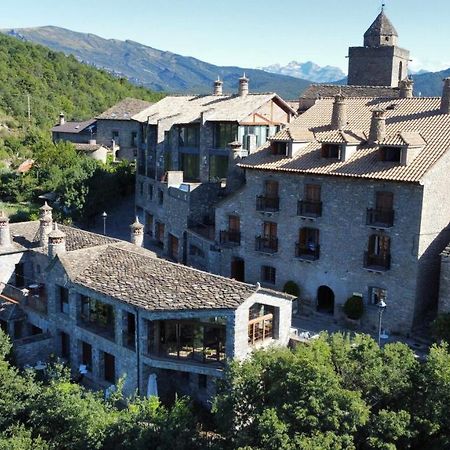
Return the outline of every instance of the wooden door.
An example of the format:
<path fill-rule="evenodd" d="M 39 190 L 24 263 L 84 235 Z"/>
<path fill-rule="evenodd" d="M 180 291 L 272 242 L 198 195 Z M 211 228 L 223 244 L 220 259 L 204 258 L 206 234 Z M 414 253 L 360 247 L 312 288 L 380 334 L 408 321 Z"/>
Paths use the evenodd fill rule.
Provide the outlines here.
<path fill-rule="evenodd" d="M 270 239 L 275 239 L 277 236 L 277 223 L 271 222 L 264 222 L 263 229 L 263 234 L 265 238 Z"/>
<path fill-rule="evenodd" d="M 238 281 L 244 282 L 245 280 L 245 263 L 243 259 L 239 258 L 234 258 L 231 263 L 231 278 L 232 278 Z"/>

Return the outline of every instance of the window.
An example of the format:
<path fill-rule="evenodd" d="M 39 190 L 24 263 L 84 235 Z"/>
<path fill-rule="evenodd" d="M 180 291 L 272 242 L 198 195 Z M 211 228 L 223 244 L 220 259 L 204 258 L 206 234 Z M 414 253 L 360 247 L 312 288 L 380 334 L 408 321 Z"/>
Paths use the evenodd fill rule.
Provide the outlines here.
<path fill-rule="evenodd" d="M 135 131 L 131 132 L 131 141 L 130 143 L 131 147 L 137 147 L 137 133 L 138 132 Z"/>
<path fill-rule="evenodd" d="M 173 235 L 169 233 L 168 236 L 168 243 L 169 247 L 168 252 L 168 256 L 174 260 L 178 261 L 178 254 L 179 242 L 178 238 Z"/>
<path fill-rule="evenodd" d="M 146 213 L 145 218 L 145 227 L 146 233 L 150 236 L 154 235 L 153 234 L 153 232 L 154 218 L 152 214 Z"/>
<path fill-rule="evenodd" d="M 159 243 L 162 247 L 164 243 L 164 238 L 165 228 L 164 224 L 159 222 L 156 222 L 155 233 L 155 238 L 158 244 Z"/>
<path fill-rule="evenodd" d="M 271 284 L 275 284 L 276 282 L 276 269 L 273 267 L 265 265 L 261 267 L 261 278 L 262 282 Z"/>
<path fill-rule="evenodd" d="M 26 287 L 25 286 L 24 266 L 24 264 L 22 263 L 19 263 L 15 264 L 15 287 L 20 288 Z"/>
<path fill-rule="evenodd" d="M 85 365 L 87 370 L 90 372 L 92 371 L 92 346 L 89 344 L 83 341 L 81 341 L 81 364 Z"/>
<path fill-rule="evenodd" d="M 139 195 L 142 196 L 143 196 L 144 190 L 144 184 L 143 182 L 139 182 Z"/>
<path fill-rule="evenodd" d="M 209 161 L 210 175 L 210 180 L 221 179 L 226 178 L 228 173 L 228 156 L 214 155 L 210 155 Z"/>
<path fill-rule="evenodd" d="M 401 147 L 380 147 L 380 157 L 381 161 L 390 162 L 400 162 L 401 160 Z"/>
<path fill-rule="evenodd" d="M 186 126 L 179 127 L 179 147 L 199 148 L 200 139 L 200 129 L 199 125 L 190 125 Z"/>
<path fill-rule="evenodd" d="M 321 153 L 322 157 L 326 158 L 335 159 L 340 159 L 341 155 L 341 146 L 336 144 L 325 144 L 325 142 L 322 146 Z"/>
<path fill-rule="evenodd" d="M 61 346 L 61 356 L 66 359 L 70 359 L 70 337 L 67 333 L 63 332 L 60 332 Z"/>
<path fill-rule="evenodd" d="M 258 342 L 273 338 L 274 334 L 274 319 L 275 309 L 274 307 L 257 303 L 252 306 L 249 310 L 248 340 L 249 345 L 253 345 Z"/>
<path fill-rule="evenodd" d="M 57 286 L 57 289 L 59 298 L 60 308 L 60 312 L 64 313 L 65 314 L 69 314 L 69 293 L 68 289 L 61 286 Z"/>
<path fill-rule="evenodd" d="M 103 370 L 104 380 L 110 383 L 114 384 L 116 380 L 115 367 L 115 357 L 109 353 L 103 352 Z"/>
<path fill-rule="evenodd" d="M 205 254 L 203 250 L 199 247 L 195 245 L 191 244 L 189 247 L 189 254 L 192 256 L 196 256 L 204 258 L 205 256 Z"/>
<path fill-rule="evenodd" d="M 228 229 L 230 232 L 239 233 L 240 231 L 240 217 L 237 215 L 229 215 L 228 218 Z"/>
<path fill-rule="evenodd" d="M 275 141 L 271 143 L 271 148 L 272 154 L 277 155 L 289 156 L 288 155 L 288 143 L 286 142 L 277 142 Z"/>
<path fill-rule="evenodd" d="M 258 211 L 279 211 L 279 183 L 274 180 L 266 180 L 264 183 L 264 194 L 257 197 L 257 203 L 256 207 Z"/>
<path fill-rule="evenodd" d="M 300 229 L 299 234 L 299 241 L 297 245 L 296 252 L 296 256 L 301 258 L 305 257 L 308 259 L 318 259 L 320 254 L 319 235 L 319 230 L 315 228 L 304 227 Z"/>
<path fill-rule="evenodd" d="M 184 179 L 187 181 L 197 181 L 199 178 L 199 156 L 200 155 L 196 154 L 180 153 L 181 161 L 181 167 L 180 167 L 183 172 Z"/>
<path fill-rule="evenodd" d="M 117 130 L 113 130 L 112 133 L 112 140 L 116 141 L 116 143 L 119 139 L 119 131 Z"/>
<path fill-rule="evenodd" d="M 322 214 L 321 189 L 321 186 L 316 184 L 306 184 L 304 188 L 304 195 L 303 200 L 299 202 L 298 209 L 298 215 L 302 216 L 311 217 L 320 217 Z"/>
<path fill-rule="evenodd" d="M 364 263 L 366 268 L 377 270 L 390 270 L 390 262 L 391 258 L 390 253 L 390 237 L 383 234 L 374 234 L 369 237 L 369 241 L 368 250 L 365 254 L 365 259 Z"/>
<path fill-rule="evenodd" d="M 128 312 L 124 312 L 123 315 L 122 326 L 123 324 L 123 345 L 128 348 L 134 350 L 135 348 L 136 321 L 135 314 Z"/>
<path fill-rule="evenodd" d="M 206 389 L 207 387 L 207 376 L 203 374 L 199 374 L 198 377 L 198 385 L 199 389 Z"/>
<path fill-rule="evenodd" d="M 214 148 L 227 148 L 229 143 L 237 140 L 238 132 L 238 128 L 237 124 L 233 123 L 216 123 L 214 131 Z"/>
<path fill-rule="evenodd" d="M 263 225 L 263 235 L 264 237 L 269 239 L 273 239 L 277 237 L 277 223 L 273 222 L 264 222 Z"/>
<path fill-rule="evenodd" d="M 80 323 L 85 326 L 93 332 L 108 338 L 110 339 L 114 339 L 115 331 L 115 315 L 113 306 L 92 298 L 81 295 L 81 310 Z"/>
<path fill-rule="evenodd" d="M 279 185 L 277 181 L 271 180 L 266 180 L 264 184 L 264 192 L 266 197 L 269 198 L 273 199 L 274 198 L 278 198 L 278 189 Z"/>
<path fill-rule="evenodd" d="M 256 250 L 264 252 L 273 253 L 278 251 L 277 227 L 277 223 L 273 222 L 263 222 L 263 230 L 262 236 L 258 236 L 256 239 Z"/>
<path fill-rule="evenodd" d="M 149 200 L 152 200 L 153 198 L 153 186 L 150 182 L 147 186 L 147 195 Z"/>
<path fill-rule="evenodd" d="M 370 287 L 369 290 L 369 300 L 370 304 L 374 304 L 375 305 L 381 302 L 382 301 L 386 302 L 387 298 L 387 290 L 383 288 L 375 287 Z"/>
<path fill-rule="evenodd" d="M 158 189 L 158 201 L 159 205 L 163 205 L 164 199 L 164 191 L 162 189 Z"/>

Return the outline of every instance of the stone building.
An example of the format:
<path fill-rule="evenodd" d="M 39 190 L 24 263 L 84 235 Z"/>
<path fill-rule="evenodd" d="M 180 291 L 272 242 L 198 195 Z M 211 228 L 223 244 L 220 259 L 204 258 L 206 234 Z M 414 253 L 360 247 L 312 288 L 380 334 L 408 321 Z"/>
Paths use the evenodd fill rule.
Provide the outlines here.
<path fill-rule="evenodd" d="M 119 377 L 125 377 L 124 394 L 131 395 L 137 391 L 147 396 L 151 377 L 156 375 L 159 394 L 163 400 L 172 400 L 175 394 L 189 395 L 206 404 L 214 390 L 215 380 L 222 377 L 227 360 L 246 357 L 253 349 L 273 345 L 288 345 L 291 321 L 291 297 L 258 286 L 241 283 L 156 258 L 153 253 L 141 247 L 143 227 L 137 220 L 130 228 L 133 244 L 53 223 L 51 209 L 44 204 L 39 221 L 11 224 L 4 214 L 0 212 L 0 326 L 11 336 L 16 361 L 21 366 L 30 364 L 40 371 L 54 353 L 71 367 L 75 375 L 79 374 L 87 386 L 106 389 L 116 384 Z"/>
<path fill-rule="evenodd" d="M 450 243 L 442 253 L 441 256 L 440 286 L 439 306 L 438 311 L 440 313 L 450 313 Z"/>
<path fill-rule="evenodd" d="M 136 159 L 138 149 L 144 141 L 141 126 L 139 122 L 133 120 L 133 116 L 150 107 L 152 103 L 137 99 L 131 98 L 126 98 L 99 115 L 96 119 L 97 123 L 97 143 L 111 148 L 115 157 L 132 161 Z"/>
<path fill-rule="evenodd" d="M 213 208 L 229 191 L 241 185 L 243 181 L 239 171 L 234 170 L 236 160 L 250 153 L 266 142 L 267 138 L 289 122 L 295 114 L 294 110 L 275 93 L 257 94 L 249 93 L 247 77 L 240 78 L 239 93 L 225 96 L 222 91 L 222 82 L 218 79 L 214 84 L 214 95 L 186 96 L 169 96 L 134 116 L 134 120 L 145 125 L 147 148 L 140 151 L 137 162 L 136 211 L 145 226 L 150 240 L 163 248 L 164 255 L 176 261 L 186 262 L 188 252 L 187 237 L 188 230 L 208 236 L 214 219 Z"/>
<path fill-rule="evenodd" d="M 341 308 L 346 299 L 354 294 L 362 296 L 366 306 L 362 325 L 375 326 L 378 314 L 376 304 L 381 298 L 389 305 L 383 321 L 391 332 L 408 333 L 429 314 L 437 312 L 440 254 L 449 241 L 450 205 L 448 201 L 450 156 L 450 79 L 446 79 L 442 98 L 345 98 L 340 96 L 318 100 L 315 105 L 274 136 L 257 151 L 240 162 L 239 167 L 246 170 L 246 185 L 234 194 L 224 199 L 216 208 L 215 240 L 199 242 L 203 261 L 191 259 L 190 263 L 199 267 L 203 263 L 211 270 L 230 277 L 282 289 L 287 281 L 294 281 L 300 288 L 303 307 L 325 313 L 336 320 L 342 315 Z"/>

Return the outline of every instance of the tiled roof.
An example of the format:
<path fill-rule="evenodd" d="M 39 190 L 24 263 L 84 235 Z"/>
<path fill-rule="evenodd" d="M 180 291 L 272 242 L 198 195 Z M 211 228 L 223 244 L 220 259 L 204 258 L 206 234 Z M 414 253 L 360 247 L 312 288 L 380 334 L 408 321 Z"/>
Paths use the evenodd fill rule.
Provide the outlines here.
<path fill-rule="evenodd" d="M 294 140 L 297 142 L 308 142 L 314 139 L 314 134 L 310 130 L 306 129 L 300 129 L 292 130 L 288 128 L 284 128 L 278 132 L 273 136 L 268 139 L 274 141 L 289 141 Z"/>
<path fill-rule="evenodd" d="M 241 121 L 272 99 L 282 105 L 294 115 L 297 111 L 293 109 L 288 104 L 274 93 L 267 93 L 265 94 L 248 94 L 247 96 L 231 95 L 224 95 L 220 96 L 210 95 L 188 96 L 168 96 L 134 116 L 133 119 L 141 122 L 145 122 L 149 121 L 150 124 L 156 125 L 159 120 L 172 118 L 172 122 L 178 124 L 186 124 L 200 121 L 202 116 L 204 121 Z"/>
<path fill-rule="evenodd" d="M 96 123 L 96 119 L 90 119 L 90 120 L 79 122 L 66 122 L 62 125 L 56 125 L 50 130 L 53 132 L 57 132 L 77 134 L 83 131 Z"/>
<path fill-rule="evenodd" d="M 363 131 L 343 130 L 330 130 L 328 131 L 315 133 L 316 140 L 321 143 L 350 144 L 359 144 L 367 139 L 367 137 Z"/>
<path fill-rule="evenodd" d="M 115 239 L 111 238 L 72 227 L 61 225 L 58 224 L 58 228 L 66 234 L 66 247 L 67 251 L 71 251 L 117 242 L 119 242 Z M 39 221 L 32 221 L 28 222 L 14 223 L 10 224 L 10 228 L 14 247 L 18 250 L 23 249 L 35 248 L 39 247 Z"/>
<path fill-rule="evenodd" d="M 386 137 L 381 143 L 382 145 L 391 146 L 404 146 L 421 147 L 427 144 L 421 135 L 417 132 L 400 132 Z"/>
<path fill-rule="evenodd" d="M 258 290 L 255 286 L 242 283 L 156 258 L 147 251 L 135 252 L 136 246 L 108 245 L 94 250 L 80 251 L 78 257 L 69 259 L 64 255 L 59 257 L 61 262 L 68 272 L 75 273 L 74 283 L 95 291 L 141 308 L 154 311 L 163 310 L 235 309 Z M 85 261 L 84 268 L 73 270 L 74 261 L 79 261 L 81 257 Z M 83 258 L 83 254 L 91 254 L 89 258 Z"/>
<path fill-rule="evenodd" d="M 139 113 L 152 105 L 152 103 L 138 99 L 130 98 L 126 98 L 115 105 L 108 109 L 97 117 L 97 119 L 108 120 L 130 120 L 135 115 Z"/>
<path fill-rule="evenodd" d="M 346 161 L 331 161 L 321 157 L 320 144 L 316 139 L 291 158 L 283 158 L 271 155 L 267 148 L 270 144 L 266 144 L 257 151 L 244 159 L 240 165 L 242 168 L 340 176 L 346 176 L 385 180 L 412 182 L 419 182 L 425 174 L 450 147 L 450 114 L 440 113 L 440 98 L 424 98 L 417 97 L 401 99 L 371 98 L 347 98 L 348 110 L 348 129 L 364 131 L 368 136 L 371 120 L 372 110 L 376 108 L 386 109 L 386 132 L 388 137 L 399 133 L 410 138 L 412 133 L 420 133 L 426 144 L 418 155 L 407 165 L 380 161 L 378 157 L 379 146 L 362 146 Z M 317 101 L 315 105 L 288 125 L 292 135 L 297 130 L 311 129 L 317 136 L 321 132 L 329 130 L 334 99 L 330 98 Z"/>
<path fill-rule="evenodd" d="M 446 257 L 450 257 L 450 242 L 449 244 L 444 250 L 441 254 L 442 256 Z"/>
<path fill-rule="evenodd" d="M 301 94 L 300 99 L 309 99 L 314 100 L 327 97 L 333 97 L 339 94 L 341 94 L 346 97 L 374 97 L 399 98 L 399 88 L 376 86 L 364 86 L 340 85 L 312 84 Z"/>

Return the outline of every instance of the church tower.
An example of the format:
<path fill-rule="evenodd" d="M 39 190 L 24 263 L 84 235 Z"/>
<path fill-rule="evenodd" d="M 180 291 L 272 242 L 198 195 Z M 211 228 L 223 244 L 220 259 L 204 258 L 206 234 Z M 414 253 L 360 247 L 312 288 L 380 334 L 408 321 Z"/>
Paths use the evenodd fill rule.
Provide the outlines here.
<path fill-rule="evenodd" d="M 383 86 L 398 87 L 400 82 L 407 77 L 408 73 L 409 51 L 401 48 L 397 46 L 398 38 L 398 34 L 394 27 L 386 15 L 383 9 L 364 35 L 364 47 L 349 47 L 349 58 L 348 85 L 373 86 Z"/>

